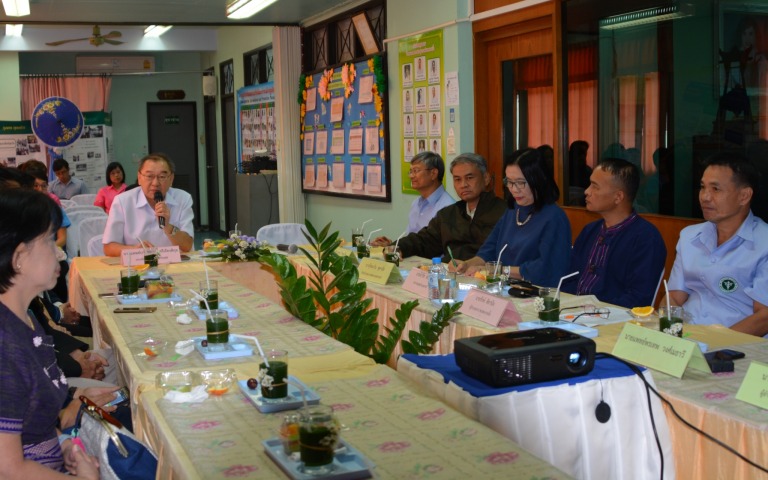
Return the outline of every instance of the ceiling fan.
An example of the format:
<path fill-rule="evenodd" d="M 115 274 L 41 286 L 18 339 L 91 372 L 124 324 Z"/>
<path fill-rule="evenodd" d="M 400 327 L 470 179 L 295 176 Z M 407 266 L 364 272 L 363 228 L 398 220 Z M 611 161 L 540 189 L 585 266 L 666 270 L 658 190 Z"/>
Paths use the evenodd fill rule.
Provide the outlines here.
<path fill-rule="evenodd" d="M 118 45 L 125 42 L 113 40 L 115 38 L 119 38 L 123 35 L 118 31 L 112 31 L 102 36 L 100 32 L 100 27 L 97 25 L 93 27 L 93 32 L 92 36 L 83 38 L 70 39 L 51 42 L 47 42 L 46 45 L 53 46 L 58 46 L 66 43 L 79 41 L 88 40 L 90 44 L 96 47 L 100 46 L 106 43 L 113 45 Z"/>

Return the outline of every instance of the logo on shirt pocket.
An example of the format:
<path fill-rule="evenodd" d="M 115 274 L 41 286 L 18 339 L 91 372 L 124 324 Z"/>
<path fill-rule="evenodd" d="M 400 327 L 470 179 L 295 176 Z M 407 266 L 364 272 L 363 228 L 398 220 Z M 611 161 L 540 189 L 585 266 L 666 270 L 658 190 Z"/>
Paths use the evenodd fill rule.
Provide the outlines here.
<path fill-rule="evenodd" d="M 719 287 L 722 292 L 727 293 L 731 293 L 735 292 L 738 288 L 738 282 L 734 278 L 730 277 L 722 277 L 719 282 Z"/>

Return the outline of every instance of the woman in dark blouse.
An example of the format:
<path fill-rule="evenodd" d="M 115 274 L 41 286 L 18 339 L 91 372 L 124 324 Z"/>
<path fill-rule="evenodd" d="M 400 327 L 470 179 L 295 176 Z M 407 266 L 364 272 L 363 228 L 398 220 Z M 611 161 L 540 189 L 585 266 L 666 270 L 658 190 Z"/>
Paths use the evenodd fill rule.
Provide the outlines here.
<path fill-rule="evenodd" d="M 65 471 L 80 478 L 99 479 L 98 463 L 67 439 L 60 445 L 56 426 L 60 410 L 68 393 L 67 381 L 57 364 L 51 338 L 26 310 L 30 301 L 41 292 L 54 286 L 60 269 L 56 254 L 55 233 L 61 224 L 62 216 L 60 208 L 47 195 L 23 189 L 0 189 L 0 464 L 4 474 L 12 478 L 46 479 L 51 478 L 64 478 Z"/>

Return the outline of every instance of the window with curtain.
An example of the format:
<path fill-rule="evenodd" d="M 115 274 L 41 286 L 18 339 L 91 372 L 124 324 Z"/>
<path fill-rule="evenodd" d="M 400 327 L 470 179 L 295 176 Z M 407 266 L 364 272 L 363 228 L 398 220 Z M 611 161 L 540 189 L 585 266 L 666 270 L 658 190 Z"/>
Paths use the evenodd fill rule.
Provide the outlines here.
<path fill-rule="evenodd" d="M 39 76 L 41 77 L 21 78 L 22 120 L 29 120 L 36 105 L 45 98 L 56 96 L 67 98 L 77 105 L 81 111 L 108 111 L 111 85 L 112 81 L 111 77 L 105 76 L 73 77 Z"/>
<path fill-rule="evenodd" d="M 562 2 L 564 23 L 562 49 L 566 65 L 567 125 L 568 141 L 585 140 L 589 143 L 588 163 L 591 167 L 604 155 L 617 155 L 636 163 L 643 174 L 636 204 L 638 211 L 689 217 L 701 217 L 698 188 L 705 160 L 715 153 L 727 151 L 744 155 L 755 162 L 764 179 L 757 191 L 768 192 L 768 164 L 765 160 L 768 149 L 768 10 L 758 5 L 765 2 L 726 2 L 719 0 L 689 1 L 683 15 L 654 17 L 649 13 L 661 3 L 656 0 L 635 0 L 628 2 L 601 0 L 570 0 Z M 756 215 L 768 218 L 768 195 L 759 196 L 751 205 Z M 638 22 L 641 10 L 650 15 Z"/>

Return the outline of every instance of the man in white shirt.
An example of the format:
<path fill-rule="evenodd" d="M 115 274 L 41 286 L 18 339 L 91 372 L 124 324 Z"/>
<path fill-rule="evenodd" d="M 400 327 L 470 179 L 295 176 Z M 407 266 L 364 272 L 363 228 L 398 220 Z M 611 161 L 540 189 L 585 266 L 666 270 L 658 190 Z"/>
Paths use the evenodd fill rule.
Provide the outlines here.
<path fill-rule="evenodd" d="M 141 241 L 146 246 L 179 246 L 182 253 L 192 250 L 194 237 L 192 199 L 188 193 L 171 187 L 174 177 L 175 166 L 169 158 L 162 154 L 154 153 L 142 158 L 138 170 L 138 181 L 139 187 L 122 193 L 113 200 L 103 238 L 104 251 L 107 256 L 119 256 L 124 249 L 141 247 Z M 155 201 L 156 191 L 162 195 L 163 201 Z M 165 226 L 160 227 L 159 220 L 162 216 Z"/>

